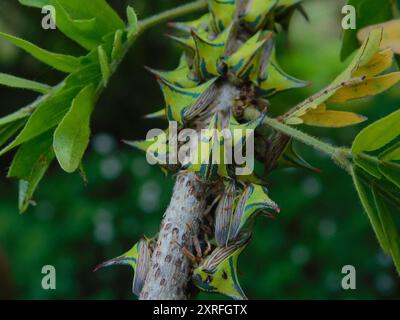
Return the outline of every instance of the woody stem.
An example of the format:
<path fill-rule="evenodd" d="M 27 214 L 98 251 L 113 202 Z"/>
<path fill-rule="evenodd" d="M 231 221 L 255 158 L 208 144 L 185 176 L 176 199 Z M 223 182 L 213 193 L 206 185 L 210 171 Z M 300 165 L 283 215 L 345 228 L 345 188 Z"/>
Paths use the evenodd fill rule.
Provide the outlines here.
<path fill-rule="evenodd" d="M 193 251 L 192 235 L 200 232 L 203 214 L 207 206 L 207 188 L 204 184 L 197 180 L 194 174 L 187 174 L 183 173 L 178 175 L 169 207 L 166 211 L 161 225 L 156 247 L 151 258 L 150 268 L 147 275 L 144 287 L 140 295 L 140 300 L 183 300 L 192 299 L 194 292 L 191 283 L 191 261 L 183 253 L 183 247 Z"/>

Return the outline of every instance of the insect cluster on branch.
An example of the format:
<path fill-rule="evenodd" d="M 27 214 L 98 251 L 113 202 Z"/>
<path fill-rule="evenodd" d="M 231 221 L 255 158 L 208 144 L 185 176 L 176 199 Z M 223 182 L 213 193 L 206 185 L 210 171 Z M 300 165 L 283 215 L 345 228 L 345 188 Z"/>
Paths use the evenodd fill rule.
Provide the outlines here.
<path fill-rule="evenodd" d="M 178 67 L 172 71 L 160 71 L 148 68 L 156 77 L 164 95 L 166 108 L 153 114 L 178 123 L 179 129 L 196 128 L 199 122 L 206 123 L 206 139 L 201 139 L 194 160 L 182 166 L 163 166 L 164 170 L 173 172 L 186 170 L 195 173 L 200 180 L 206 183 L 222 185 L 220 199 L 216 207 L 213 237 L 211 245 L 213 250 L 199 262 L 194 271 L 193 278 L 195 285 L 202 290 L 221 293 L 236 299 L 246 298 L 238 282 L 237 267 L 238 256 L 247 245 L 251 237 L 251 227 L 256 216 L 269 210 L 279 212 L 279 207 L 269 196 L 263 180 L 254 174 L 241 176 L 235 175 L 234 168 L 236 164 L 213 163 L 212 154 L 215 145 L 223 146 L 223 136 L 212 133 L 227 129 L 234 132 L 234 143 L 246 144 L 247 140 L 244 133 L 246 129 L 256 130 L 266 116 L 268 102 L 267 98 L 281 91 L 305 86 L 309 83 L 291 77 L 280 68 L 275 57 L 274 46 L 274 38 L 279 22 L 283 24 L 297 6 L 298 1 L 267 1 L 263 0 L 251 1 L 247 7 L 241 10 L 235 0 L 209 0 L 209 12 L 195 21 L 169 24 L 183 33 L 183 37 L 169 36 L 184 46 L 184 51 Z M 228 82 L 243 94 L 223 108 L 219 107 L 215 101 L 221 87 Z M 130 143 L 157 158 L 164 161 L 170 157 L 170 151 L 167 146 L 164 153 L 154 148 L 157 138 Z M 290 146 L 284 149 L 280 162 L 303 163 Z M 246 121 L 242 117 L 243 110 L 251 105 L 262 112 L 256 120 Z M 132 261 L 142 260 L 138 250 L 134 250 L 135 255 L 128 259 L 129 253 L 102 266 L 123 262 L 133 266 Z M 134 288 L 143 274 L 135 277 Z M 211 161 L 200 161 L 205 158 Z M 243 108 L 238 113 L 238 107 Z"/>

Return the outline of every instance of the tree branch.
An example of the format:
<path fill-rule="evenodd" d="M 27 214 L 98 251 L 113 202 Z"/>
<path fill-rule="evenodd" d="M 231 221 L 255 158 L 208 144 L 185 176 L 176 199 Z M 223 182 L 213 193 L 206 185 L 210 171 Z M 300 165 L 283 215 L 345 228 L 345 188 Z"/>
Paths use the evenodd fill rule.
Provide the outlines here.
<path fill-rule="evenodd" d="M 157 245 L 152 256 L 151 266 L 146 279 L 145 285 L 140 295 L 140 299 L 145 300 L 179 300 L 190 299 L 193 294 L 191 286 L 191 262 L 183 253 L 182 248 L 185 247 L 189 250 L 193 249 L 192 235 L 197 235 L 200 231 L 203 215 L 207 205 L 207 189 L 205 185 L 197 180 L 193 173 L 183 173 L 178 175 L 169 207 L 165 213 L 164 218 L 161 224 Z"/>

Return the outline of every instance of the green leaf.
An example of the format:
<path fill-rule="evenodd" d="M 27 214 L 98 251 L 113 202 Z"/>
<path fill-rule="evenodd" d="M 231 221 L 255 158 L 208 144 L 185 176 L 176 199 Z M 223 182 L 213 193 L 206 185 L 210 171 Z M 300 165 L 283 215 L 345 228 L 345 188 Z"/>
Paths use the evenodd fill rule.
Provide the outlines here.
<path fill-rule="evenodd" d="M 90 50 L 94 48 L 100 44 L 103 35 L 98 33 L 97 24 L 96 18 L 74 20 L 57 0 L 54 0 L 53 6 L 55 6 L 57 19 L 56 22 L 58 28 L 68 37 L 86 49 Z"/>
<path fill-rule="evenodd" d="M 393 240 L 393 243 L 391 244 L 392 248 L 392 258 L 396 268 L 396 269 L 399 275 L 400 273 L 400 240 L 398 237 L 397 240 Z"/>
<path fill-rule="evenodd" d="M 93 110 L 95 97 L 95 90 L 93 84 L 84 88 L 76 97 L 73 101 L 71 108 L 57 128 L 54 135 L 54 142 L 53 144 L 56 156 L 61 166 L 66 172 L 71 173 L 78 169 L 85 151 L 89 143 L 90 133 L 90 118 Z"/>
<path fill-rule="evenodd" d="M 47 5 L 49 5 L 51 2 L 51 0 L 19 0 L 19 2 L 23 5 L 24 5 L 32 7 L 40 8 L 40 9 Z"/>
<path fill-rule="evenodd" d="M 128 34 L 129 36 L 137 32 L 138 26 L 138 19 L 135 11 L 131 6 L 127 6 L 127 10 L 128 28 Z"/>
<path fill-rule="evenodd" d="M 374 185 L 382 195 L 395 206 L 399 208 L 400 208 L 400 189 L 382 176 L 382 178 L 378 180 L 371 177 L 370 178 L 369 176 L 371 185 Z"/>
<path fill-rule="evenodd" d="M 84 66 L 72 73 L 65 79 L 65 83 L 67 87 L 82 86 L 82 87 L 92 83 L 99 83 L 101 80 L 101 72 L 100 68 L 99 63 L 91 63 L 89 64 Z"/>
<path fill-rule="evenodd" d="M 388 180 L 394 184 L 400 189 L 400 165 L 397 164 L 392 162 L 387 162 L 385 161 L 380 163 L 378 167 L 380 171 Z"/>
<path fill-rule="evenodd" d="M 104 30 L 104 35 L 112 31 L 116 31 L 118 29 L 124 29 L 124 22 L 107 2 L 106 0 L 52 0 L 53 3 L 57 2 L 64 7 L 64 8 L 73 19 L 87 19 L 96 18 L 98 21 L 102 30 Z"/>
<path fill-rule="evenodd" d="M 383 38 L 381 44 L 381 48 L 389 48 L 396 54 L 400 55 L 400 19 L 394 19 L 389 21 L 374 25 L 369 26 L 360 30 L 357 35 L 359 40 L 362 41 L 365 39 L 370 31 L 375 28 L 383 28 Z"/>
<path fill-rule="evenodd" d="M 10 114 L 2 118 L 0 118 L 0 127 L 11 123 L 21 119 L 27 118 L 32 112 L 32 106 L 30 105 L 27 106 L 22 108 L 13 113 Z"/>
<path fill-rule="evenodd" d="M 381 64 L 387 57 L 384 51 L 379 52 L 379 48 L 382 37 L 382 30 L 378 29 L 374 29 L 369 35 L 367 40 L 363 44 L 344 71 L 327 87 L 305 100 L 283 116 L 286 124 L 294 125 L 303 123 L 302 117 L 312 110 L 321 108 L 321 105 L 328 101 L 342 88 L 353 85 L 359 81 L 362 83 L 367 79 L 376 75 L 375 73 L 380 71 Z M 367 77 L 364 81 L 356 79 L 360 77 Z M 378 63 L 379 69 L 376 64 L 376 63 Z"/>
<path fill-rule="evenodd" d="M 7 147 L 0 151 L 0 156 L 17 146 L 29 141 L 38 136 L 57 125 L 63 118 L 71 104 L 72 99 L 77 95 L 81 88 L 79 87 L 74 87 L 61 90 L 43 100 L 37 107 L 30 117 L 24 128 L 14 141 L 10 143 Z M 13 118 L 18 118 L 18 113 Z"/>
<path fill-rule="evenodd" d="M 160 110 L 146 115 L 145 114 L 144 118 L 149 119 L 166 119 L 166 112 L 165 108 L 164 108 Z"/>
<path fill-rule="evenodd" d="M 85 48 L 89 50 L 93 49 L 98 46 L 103 42 L 103 37 L 110 33 L 112 33 L 119 29 L 123 29 L 125 26 L 122 20 L 108 4 L 105 0 L 51 0 L 56 10 L 57 19 L 56 22 L 57 26 L 65 35 Z"/>
<path fill-rule="evenodd" d="M 0 85 L 3 85 L 15 88 L 26 89 L 38 92 L 44 94 L 48 93 L 50 91 L 51 87 L 45 84 L 40 83 L 38 82 L 25 79 L 11 75 L 2 73 L 0 73 Z"/>
<path fill-rule="evenodd" d="M 8 123 L 2 126 L 0 126 L 0 147 L 2 146 L 10 140 L 18 131 L 18 130 L 22 128 L 26 121 L 25 119 L 21 119 L 10 123 Z"/>
<path fill-rule="evenodd" d="M 389 20 L 392 18 L 392 7 L 391 0 L 382 0 L 378 1 L 364 0 L 349 0 L 347 5 L 351 5 L 355 7 L 357 16 L 357 29 L 353 29 L 345 30 L 343 37 L 342 47 L 341 52 L 341 60 L 345 59 L 354 51 L 358 48 L 357 31 L 358 30 L 369 25 L 375 24 Z"/>
<path fill-rule="evenodd" d="M 19 188 L 19 209 L 21 213 L 25 212 L 28 208 L 32 201 L 33 194 L 54 158 L 54 153 L 52 147 L 52 134 L 48 132 L 27 143 L 20 147 L 12 162 L 8 175 L 8 177 L 11 177 L 20 179 Z"/>
<path fill-rule="evenodd" d="M 345 102 L 347 101 L 374 96 L 386 91 L 395 85 L 400 81 L 400 72 L 395 72 L 367 79 L 360 83 L 353 85 L 347 86 L 338 90 L 330 99 L 329 101 L 337 103 Z"/>
<path fill-rule="evenodd" d="M 79 67 L 80 63 L 80 59 L 72 56 L 54 53 L 41 48 L 27 41 L 17 37 L 1 32 L 0 33 L 0 38 L 10 42 L 28 53 L 38 60 L 60 71 L 64 72 L 69 73 L 73 71 Z"/>
<path fill-rule="evenodd" d="M 374 29 L 369 33 L 368 37 L 364 42 L 355 55 L 346 69 L 335 79 L 334 84 L 339 84 L 343 81 L 351 79 L 358 76 L 367 76 L 367 78 L 377 75 L 373 73 L 368 69 L 373 69 L 371 65 L 370 65 L 376 56 L 379 52 L 383 34 L 381 29 Z M 363 68 L 365 73 L 359 73 Z"/>
<path fill-rule="evenodd" d="M 83 163 L 81 162 L 78 168 L 78 170 L 79 174 L 83 181 L 85 185 L 85 187 L 88 183 L 88 179 Z"/>
<path fill-rule="evenodd" d="M 382 179 L 378 181 L 374 181 L 374 184 L 378 187 L 380 192 L 385 195 L 386 198 L 392 202 L 395 206 L 400 208 L 400 189 L 392 183 L 386 179 Z"/>
<path fill-rule="evenodd" d="M 383 229 L 385 235 L 390 247 L 390 252 L 397 270 L 400 274 L 400 239 L 396 224 L 392 214 L 390 210 L 390 207 L 387 203 L 384 195 L 381 194 L 375 186 L 373 186 L 372 190 L 376 207 L 378 211 L 381 222 Z"/>
<path fill-rule="evenodd" d="M 111 56 L 113 61 L 114 60 L 121 54 L 121 53 L 123 49 L 123 43 L 124 31 L 122 30 L 117 30 L 115 33 L 114 38 L 112 52 Z"/>
<path fill-rule="evenodd" d="M 357 136 L 353 142 L 352 151 L 355 155 L 365 151 L 374 151 L 379 149 L 383 147 L 389 143 L 397 137 L 400 133 L 400 110 L 399 110 L 389 115 L 384 118 L 377 121 L 361 131 Z"/>
<path fill-rule="evenodd" d="M 379 216 L 373 204 L 371 204 L 369 193 L 367 188 L 363 185 L 366 184 L 370 187 L 370 182 L 365 180 L 359 172 L 359 168 L 353 168 L 352 177 L 353 175 L 353 181 L 364 209 L 368 216 L 373 229 L 380 245 L 384 251 L 384 252 L 388 253 L 390 249 L 389 245 L 387 242 L 386 237 L 383 231 Z"/>
<path fill-rule="evenodd" d="M 367 118 L 361 115 L 351 112 L 331 110 L 326 110 L 325 104 L 323 104 L 314 110 L 312 110 L 303 116 L 301 118 L 306 125 L 320 127 L 340 128 L 344 127 L 358 124 L 367 120 Z"/>
<path fill-rule="evenodd" d="M 290 139 L 285 149 L 281 155 L 278 161 L 278 167 L 281 168 L 300 168 L 309 170 L 318 173 L 321 171 L 311 165 L 295 150 L 294 145 L 293 139 Z"/>
<path fill-rule="evenodd" d="M 103 86 L 106 87 L 108 83 L 108 81 L 111 75 L 111 72 L 109 63 L 107 55 L 102 46 L 99 46 L 98 49 L 98 53 L 101 70 L 103 81 Z"/>
<path fill-rule="evenodd" d="M 367 158 L 363 155 L 362 154 L 360 155 L 355 157 L 353 160 L 356 165 L 371 175 L 378 179 L 382 178 L 382 174 L 380 172 L 378 168 L 378 164 L 371 160 Z"/>
<path fill-rule="evenodd" d="M 379 156 L 382 160 L 400 160 L 400 141 L 398 142 L 386 150 L 382 152 Z"/>

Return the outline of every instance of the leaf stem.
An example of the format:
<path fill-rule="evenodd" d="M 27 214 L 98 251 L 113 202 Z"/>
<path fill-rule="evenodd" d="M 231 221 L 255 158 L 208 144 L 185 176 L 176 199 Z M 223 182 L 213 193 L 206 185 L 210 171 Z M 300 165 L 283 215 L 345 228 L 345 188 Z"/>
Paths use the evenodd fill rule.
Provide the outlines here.
<path fill-rule="evenodd" d="M 264 120 L 264 125 L 282 133 L 293 138 L 294 139 L 303 143 L 330 156 L 334 162 L 345 170 L 349 173 L 351 173 L 351 164 L 349 160 L 352 156 L 351 151 L 346 148 L 334 146 L 326 142 L 324 142 L 291 126 L 285 124 L 277 120 L 272 118 L 266 117 Z M 252 120 L 256 118 L 260 115 L 260 112 L 254 108 L 250 107 L 245 110 L 244 115 L 246 119 Z"/>
<path fill-rule="evenodd" d="M 181 16 L 195 12 L 207 8 L 207 0 L 199 0 L 180 6 L 166 11 L 155 15 L 145 19 L 139 22 L 139 32 L 146 30 L 159 24 L 164 23 L 171 20 Z"/>

